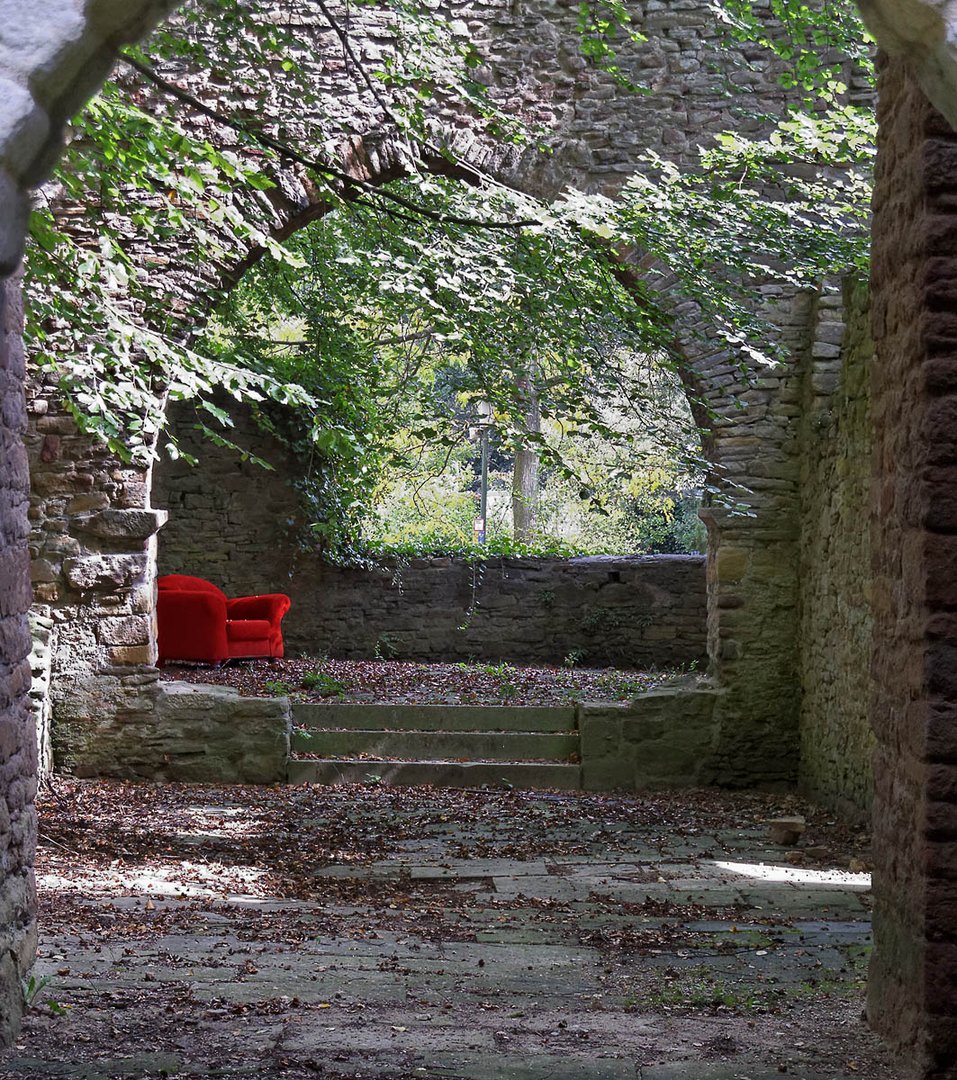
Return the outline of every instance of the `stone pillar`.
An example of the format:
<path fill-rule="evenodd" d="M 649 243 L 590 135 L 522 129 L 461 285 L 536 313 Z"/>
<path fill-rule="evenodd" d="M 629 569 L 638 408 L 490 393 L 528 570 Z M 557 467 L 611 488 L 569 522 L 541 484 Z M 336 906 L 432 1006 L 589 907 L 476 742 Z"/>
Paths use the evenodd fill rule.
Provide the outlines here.
<path fill-rule="evenodd" d="M 43 607 L 34 613 L 36 691 L 34 698 L 38 730 L 48 732 L 51 749 L 43 756 L 61 766 L 75 759 L 77 739 L 84 741 L 104 715 L 151 712 L 154 687 L 158 678 L 155 617 L 155 534 L 168 515 L 149 506 L 150 473 L 147 467 L 120 461 L 102 442 L 80 431 L 58 397 L 56 384 L 27 385 L 28 424 L 25 438 L 30 474 L 30 552 L 35 601 Z"/>
<path fill-rule="evenodd" d="M 14 1038 L 22 1010 L 21 979 L 31 964 L 35 949 L 35 902 L 32 869 L 35 840 L 34 801 L 37 765 L 36 735 L 28 700 L 30 681 L 30 636 L 26 619 L 31 597 L 27 542 L 28 471 L 22 440 L 24 429 L 22 310 L 19 282 L 0 277 L 0 1046 Z M 28 189 L 43 179 L 59 152 L 63 124 L 104 79 L 121 44 L 139 37 L 172 6 L 172 0 L 129 0 L 121 5 L 109 0 L 54 0 L 41 4 L 18 0 L 0 0 L 0 275 L 11 273 L 20 262 L 29 200 Z"/>
<path fill-rule="evenodd" d="M 798 590 L 800 463 L 799 450 L 800 370 L 810 337 L 811 304 L 809 295 L 764 298 L 762 307 L 781 326 L 781 343 L 789 353 L 789 364 L 743 379 L 735 356 L 694 359 L 702 396 L 712 412 L 709 453 L 716 466 L 716 477 L 732 504 L 706 506 L 701 515 L 708 529 L 708 645 L 710 674 L 724 692 L 716 711 L 717 735 L 711 780 L 723 785 L 783 787 L 796 782 L 799 761 Z"/>
<path fill-rule="evenodd" d="M 957 913 L 957 306 L 957 134 L 926 100 L 905 60 L 882 60 L 880 75 L 880 132 L 874 227 L 873 324 L 877 353 L 872 386 L 875 439 L 873 513 L 874 629 L 871 716 L 877 742 L 874 825 L 876 914 L 874 955 L 869 986 L 869 1018 L 882 1035 L 907 1048 L 921 1076 L 942 1078 L 957 1075 L 957 944 L 953 934 Z"/>
<path fill-rule="evenodd" d="M 22 303 L 18 278 L 0 279 L 0 501 L 0 869 L 0 1045 L 9 1041 L 16 1032 L 22 1006 L 20 982 L 34 960 L 36 928 L 33 864 L 35 841 L 36 742 L 27 695 L 30 684 L 30 635 L 26 616 L 31 602 L 27 546 L 27 463 L 22 441 L 25 420 L 23 390 Z"/>

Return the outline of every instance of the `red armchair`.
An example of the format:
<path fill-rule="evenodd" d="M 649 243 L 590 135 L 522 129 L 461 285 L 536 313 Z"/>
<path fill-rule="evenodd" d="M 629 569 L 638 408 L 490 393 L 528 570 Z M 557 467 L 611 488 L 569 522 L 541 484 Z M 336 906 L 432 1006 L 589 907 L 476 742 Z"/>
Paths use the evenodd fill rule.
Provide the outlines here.
<path fill-rule="evenodd" d="M 158 578 L 157 614 L 159 663 L 185 660 L 217 664 L 232 658 L 283 657 L 284 649 L 280 623 L 291 604 L 290 598 L 282 593 L 228 599 L 218 587 L 202 578 L 173 574 Z"/>

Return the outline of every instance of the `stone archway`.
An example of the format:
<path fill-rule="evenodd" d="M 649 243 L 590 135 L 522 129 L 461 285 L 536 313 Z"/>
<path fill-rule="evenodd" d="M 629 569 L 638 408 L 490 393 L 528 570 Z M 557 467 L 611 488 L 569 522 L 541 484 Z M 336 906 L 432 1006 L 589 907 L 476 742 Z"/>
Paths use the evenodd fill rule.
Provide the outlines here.
<path fill-rule="evenodd" d="M 952 613 L 955 603 L 946 583 L 953 577 L 951 441 L 955 424 L 948 410 L 954 383 L 949 373 L 948 268 L 953 249 L 947 196 L 957 170 L 952 163 L 953 131 L 933 115 L 907 68 L 918 71 L 925 92 L 951 119 L 957 119 L 957 60 L 950 49 L 943 4 L 913 1 L 906 5 L 866 4 L 882 41 L 903 56 L 884 71 L 882 171 L 878 208 L 875 329 L 881 361 L 875 413 L 879 441 L 875 485 L 875 565 L 882 584 L 878 598 L 872 711 L 881 745 L 877 781 L 881 894 L 877 955 L 872 982 L 872 1019 L 891 1036 L 918 1046 L 924 1075 L 951 1076 L 957 1055 L 957 1031 L 950 1011 L 955 997 L 953 929 L 954 791 Z M 15 281 L 2 286 L 3 450 L 2 557 L 2 750 L 0 840 L 5 870 L 0 882 L 0 906 L 7 935 L 0 940 L 0 998 L 6 1006 L 0 1037 L 9 1038 L 17 1022 L 18 978 L 31 957 L 34 922 L 31 890 L 33 757 L 25 710 L 26 480 L 21 453 L 19 312 Z M 11 273 L 21 246 L 25 189 L 38 179 L 57 150 L 60 121 L 102 78 L 119 43 L 137 34 L 166 7 L 157 3 L 93 4 L 82 18 L 70 4 L 43 7 L 8 1 L 2 8 L 4 30 L 3 77 L 16 104 L 0 127 L 2 269 Z M 734 558 L 728 580 L 745 572 Z"/>
<path fill-rule="evenodd" d="M 753 518 L 711 510 L 710 610 L 712 670 L 725 691 L 715 720 L 717 744 L 708 778 L 725 783 L 792 783 L 798 777 L 800 709 L 797 608 L 801 492 L 799 399 L 817 343 L 820 304 L 811 296 L 759 295 L 758 302 L 783 311 L 783 339 L 794 362 L 731 394 L 740 378 L 738 357 L 714 343 L 693 304 L 676 310 L 676 332 L 687 345 L 687 369 L 699 383 L 701 397 L 717 415 L 711 443 L 728 479 L 749 492 Z M 705 6 L 673 23 L 663 11 L 644 14 L 648 43 L 632 43 L 621 62 L 658 86 L 654 99 L 616 94 L 611 78 L 589 70 L 577 52 L 577 14 L 537 2 L 507 16 L 507 34 L 480 10 L 466 11 L 458 33 L 472 36 L 489 55 L 481 74 L 495 96 L 554 125 L 555 153 L 500 148 L 440 101 L 435 118 L 446 142 L 484 174 L 538 196 L 553 197 L 565 184 L 613 194 L 645 148 L 655 148 L 684 163 L 694 162 L 701 133 L 725 126 L 723 78 L 711 70 L 718 35 Z M 149 476 L 109 462 L 95 446 L 85 446 L 40 387 L 31 420 L 35 569 L 38 600 L 50 607 L 54 630 L 53 675 L 60 720 L 83 723 L 92 715 L 131 715 L 151 708 L 151 537 L 162 522 L 148 503 Z M 354 71 L 333 106 L 360 129 L 342 138 L 335 149 L 344 171 L 375 185 L 400 175 L 409 165 L 410 147 L 393 133 Z M 275 233 L 285 237 L 327 209 L 295 167 L 284 170 L 277 188 Z M 783 107 L 784 96 L 771 69 L 754 86 L 754 95 L 771 114 Z M 425 152 L 417 167 L 448 172 L 450 163 L 441 153 Z M 316 51 L 319 86 L 342 79 L 341 64 L 330 75 Z M 360 12 L 349 26 L 361 53 L 366 17 Z M 256 253 L 236 252 L 236 276 Z M 831 333 L 842 317 L 832 306 L 826 321 Z M 660 276 L 658 289 L 666 297 L 675 282 Z M 191 86 L 202 76 L 196 71 L 179 80 Z M 80 757 L 91 740 L 79 733 Z M 69 647 L 70 663 L 57 664 Z"/>

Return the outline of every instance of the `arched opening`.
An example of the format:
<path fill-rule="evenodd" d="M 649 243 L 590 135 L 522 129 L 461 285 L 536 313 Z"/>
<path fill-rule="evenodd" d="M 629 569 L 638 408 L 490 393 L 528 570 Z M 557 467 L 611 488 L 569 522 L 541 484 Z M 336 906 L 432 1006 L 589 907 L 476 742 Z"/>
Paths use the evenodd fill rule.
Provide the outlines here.
<path fill-rule="evenodd" d="M 306 264 L 288 269 L 259 262 L 236 291 L 228 313 L 211 335 L 222 350 L 257 347 L 279 369 L 306 370 L 320 403 L 314 411 L 271 406 L 242 410 L 242 429 L 215 428 L 242 449 L 230 458 L 228 448 L 216 453 L 212 472 L 179 459 L 156 467 L 156 503 L 172 513 L 160 537 L 160 571 L 208 575 L 233 593 L 269 591 L 268 572 L 299 598 L 285 621 L 294 650 L 371 658 L 379 637 L 395 639 L 408 659 L 544 660 L 559 666 L 571 654 L 600 663 L 654 661 L 657 639 L 659 663 L 702 663 L 705 654 L 703 621 L 680 641 L 679 620 L 663 610 L 621 607 L 614 616 L 614 642 L 602 643 L 597 622 L 558 634 L 558 622 L 572 622 L 574 612 L 541 611 L 541 626 L 510 633 L 490 627 L 484 643 L 477 636 L 486 611 L 478 594 L 459 609 L 437 597 L 433 607 L 448 611 L 446 656 L 433 646 L 443 635 L 423 602 L 422 619 L 432 627 L 416 652 L 408 612 L 402 625 L 357 625 L 344 635 L 348 602 L 332 564 L 375 558 L 392 528 L 390 555 L 470 555 L 477 491 L 474 401 L 489 401 L 495 427 L 493 448 L 503 472 L 493 477 L 488 542 L 474 553 L 496 562 L 499 556 L 647 555 L 653 538 L 641 539 L 641 521 L 627 512 L 657 483 L 665 490 L 660 505 L 672 510 L 671 486 L 688 477 L 704 482 L 699 441 L 678 375 L 655 358 L 637 355 L 657 328 L 627 321 L 632 296 L 603 267 L 590 279 L 592 252 L 508 237 L 494 246 L 483 238 L 490 266 L 459 252 L 470 238 L 404 219 L 397 224 L 344 212 L 307 225 L 296 249 Z M 523 539 L 512 531 L 515 450 L 527 423 L 525 387 L 532 389 L 538 411 L 535 462 L 550 473 L 555 511 L 573 519 L 573 529 L 542 526 Z M 400 476 L 405 490 L 439 482 L 459 517 L 414 518 L 415 508 L 394 494 Z M 179 455 L 208 460 L 203 415 L 184 403 L 174 429 Z M 687 608 L 703 608 L 703 575 Z M 243 454 L 282 465 L 265 473 Z M 310 428 L 328 433 L 318 448 L 308 444 Z M 466 200 L 462 190 L 444 189 L 451 206 Z M 400 590 L 408 604 L 412 589 L 407 566 Z M 645 467 L 646 486 L 630 474 Z M 392 505 L 392 519 L 383 520 L 381 507 Z M 561 267 L 557 277 L 542 259 Z"/>
<path fill-rule="evenodd" d="M 767 626 L 757 618 L 745 620 L 739 611 L 732 617 L 730 606 L 712 604 L 711 658 L 740 688 L 760 683 L 758 693 L 743 692 L 740 702 L 726 701 L 727 714 L 721 723 L 729 749 L 720 753 L 724 763 L 714 766 L 713 775 L 730 783 L 793 781 L 796 772 L 796 709 L 781 710 L 774 702 L 781 698 L 795 703 L 793 664 L 784 660 L 769 666 L 766 653 L 758 645 L 767 638 Z M 78 640 L 70 642 L 74 653 L 87 646 L 90 664 L 106 677 L 112 691 L 121 689 L 126 665 L 148 664 L 155 653 L 150 611 L 134 609 L 141 600 L 131 581 L 122 583 L 121 589 L 130 588 L 122 603 L 132 610 L 117 612 L 117 617 L 90 633 L 86 602 L 76 603 L 78 593 L 89 587 L 82 575 L 67 590 L 71 595 L 68 603 L 78 615 L 64 620 L 76 624 Z M 680 316 L 696 340 L 694 360 L 688 356 L 681 370 L 702 387 L 694 400 L 720 414 L 724 410 L 722 426 L 728 430 L 742 402 L 728 398 L 724 390 L 738 378 L 740 361 L 728 349 L 709 340 L 701 313 L 692 306 Z M 296 168 L 283 177 L 277 200 L 278 221 L 271 224 L 272 235 L 283 239 L 326 211 L 329 200 L 309 188 Z M 402 155 L 407 149 L 400 143 L 382 142 L 370 136 L 349 140 L 343 160 L 368 188 L 390 179 L 403 168 Z M 748 551 L 731 552 L 726 534 L 723 559 L 711 561 L 729 573 L 740 608 L 742 577 L 754 582 L 747 603 L 758 606 L 769 596 L 768 620 L 780 622 L 781 598 L 762 589 L 768 565 L 787 565 L 789 558 L 752 560 Z M 771 513 L 776 515 L 782 499 L 794 501 L 796 485 L 794 466 L 783 463 L 770 465 L 770 469 L 791 473 L 781 483 L 774 477 L 762 497 Z M 156 528 L 157 517 L 139 518 L 134 512 L 122 515 L 122 524 L 113 514 L 106 525 L 98 510 L 92 528 L 114 533 L 101 539 L 114 543 L 123 529 Z M 37 429 L 50 428 L 35 444 L 35 475 L 44 473 L 45 457 L 54 457 L 57 419 L 48 412 L 37 420 Z M 500 173 L 516 182 L 521 164 L 508 155 L 496 162 L 485 156 L 484 170 Z M 780 449 L 793 437 L 791 417 L 783 412 L 770 421 L 779 432 L 768 444 Z M 749 462 L 739 455 L 728 472 L 732 484 L 750 480 Z M 261 251 L 261 245 L 238 259 L 225 278 L 233 282 Z M 151 551 L 146 552 L 146 562 L 131 569 L 132 578 L 141 583 L 152 574 Z M 445 157 L 438 154 L 422 163 L 441 172 L 463 171 L 461 166 L 451 167 Z M 42 573 L 61 574 L 63 564 L 43 558 L 43 543 L 38 568 Z M 41 582 L 41 590 L 59 604 L 60 587 L 55 581 Z M 78 715 L 90 713 L 86 704 L 78 704 L 72 689 L 65 707 Z M 524 182 L 532 189 L 539 182 L 536 162 Z M 660 279 L 661 292 L 666 298 L 673 281 L 664 276 Z M 729 623 L 733 617 L 737 624 L 733 631 L 717 629 L 717 622 Z M 773 531 L 779 534 L 794 526 L 782 526 L 779 515 Z M 735 743 L 749 748 L 746 760 L 733 747 Z M 790 376 L 770 375 L 773 384 L 783 384 Z M 795 319 L 795 338 L 803 338 L 803 325 Z M 116 583 L 106 579 L 106 591 L 116 593 Z M 604 166 L 597 166 L 596 176 L 608 179 Z M 772 390 L 763 389 L 758 396 L 773 397 Z M 757 402 L 752 412 L 768 413 Z M 646 275 L 631 279 L 636 288 Z M 733 532 L 736 522 L 732 514 L 728 528 Z M 789 584 L 792 600 L 796 589 L 793 580 Z M 717 445 L 722 437 L 719 431 L 712 441 Z M 552 170 L 552 183 L 558 181 L 558 173 Z M 124 486 L 135 493 L 137 483 Z M 759 755 L 754 752 L 757 747 L 767 748 Z M 735 478 L 735 470 L 747 475 Z M 793 518 L 793 507 L 785 512 Z M 98 563 L 91 570 L 101 572 Z M 783 636 L 793 635 L 789 627 Z"/>
<path fill-rule="evenodd" d="M 942 1023 L 939 1028 L 934 1031 L 934 1039 L 939 1041 L 935 1041 L 935 1048 L 941 1051 L 939 1057 L 942 1062 L 946 1054 L 946 1045 L 948 1037 L 945 1023 Z M 911 819 L 908 818 L 906 822 L 902 825 L 899 833 L 895 835 L 898 839 L 909 836 L 908 830 L 912 824 Z M 886 780 L 891 769 L 886 760 L 881 766 L 882 771 L 881 774 Z M 740 566 L 728 566 L 729 578 L 733 577 L 732 569 L 735 572 L 740 572 Z M 946 1002 L 947 997 L 946 993 L 941 993 L 938 998 L 942 1002 Z M 739 559 L 729 558 L 728 561 L 729 564 L 740 563 Z M 90 36 L 92 42 L 99 43 L 99 36 Z M 889 847 L 892 851 L 898 849 L 893 843 Z M 905 840 L 900 847 L 904 847 L 907 841 Z M 942 919 L 940 926 L 943 926 L 945 920 Z M 915 1020 L 913 1024 L 919 1024 L 919 1020 Z M 899 551 L 900 545 L 894 549 Z M 888 1011 L 893 1011 L 893 1006 Z M 890 854 L 888 858 L 894 858 Z M 915 895 L 919 890 L 915 889 Z M 892 549 L 894 545 L 891 541 Z M 943 1068 L 947 1068 L 944 1064 Z"/>

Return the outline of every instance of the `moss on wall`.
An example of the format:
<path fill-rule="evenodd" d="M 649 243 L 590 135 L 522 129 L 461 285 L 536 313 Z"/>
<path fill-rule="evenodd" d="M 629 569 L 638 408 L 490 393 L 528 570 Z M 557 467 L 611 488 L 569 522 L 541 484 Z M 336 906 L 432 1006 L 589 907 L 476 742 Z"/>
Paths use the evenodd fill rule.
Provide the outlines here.
<path fill-rule="evenodd" d="M 843 295 L 825 293 L 819 298 L 817 327 L 805 377 L 802 436 L 800 582 L 801 786 L 814 796 L 851 812 L 865 812 L 871 800 L 873 739 L 868 714 L 868 674 L 871 645 L 869 503 L 872 440 L 868 383 L 873 347 L 868 330 L 867 292 L 862 285 L 848 284 Z"/>

